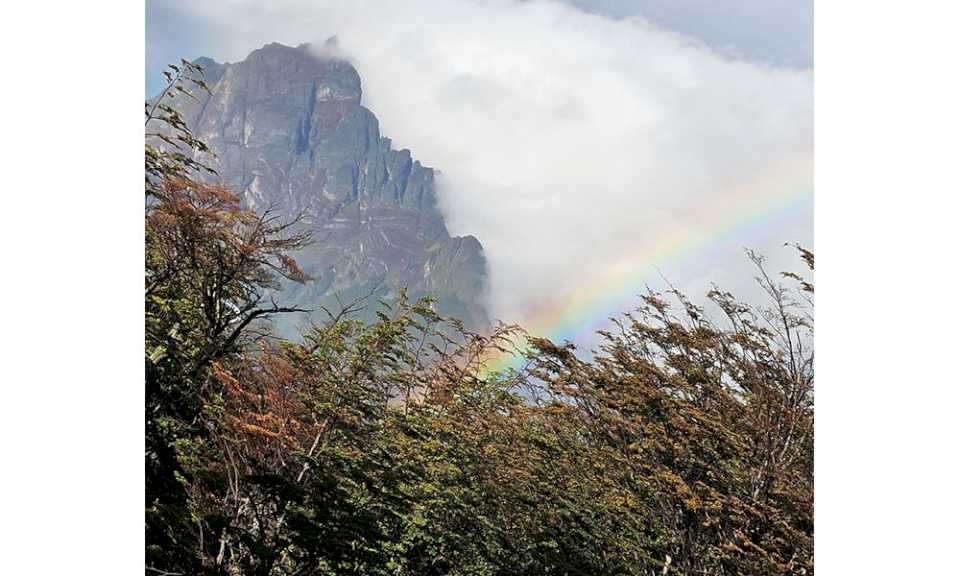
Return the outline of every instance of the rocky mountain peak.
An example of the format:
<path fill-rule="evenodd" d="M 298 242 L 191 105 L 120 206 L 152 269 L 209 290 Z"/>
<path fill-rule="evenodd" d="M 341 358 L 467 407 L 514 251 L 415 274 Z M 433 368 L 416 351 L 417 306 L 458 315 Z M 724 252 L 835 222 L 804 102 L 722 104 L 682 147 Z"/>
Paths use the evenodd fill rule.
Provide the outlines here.
<path fill-rule="evenodd" d="M 480 241 L 472 237 L 450 237 L 437 204 L 434 171 L 415 160 L 410 150 L 394 150 L 391 140 L 381 135 L 376 116 L 362 105 L 361 76 L 350 63 L 304 44 L 294 47 L 272 43 L 255 50 L 239 63 L 218 63 L 206 57 L 195 60 L 203 67 L 212 94 L 178 102 L 186 120 L 218 155 L 213 162 L 223 181 L 242 193 L 247 204 L 258 210 L 270 209 L 297 218 L 314 233 L 315 243 L 296 258 L 315 280 L 306 286 L 286 286 L 283 294 L 305 308 L 335 307 L 367 292 L 389 300 L 405 287 L 412 296 L 430 294 L 437 298 L 440 312 L 461 317 L 471 328 L 482 329 L 489 323 L 483 307 L 486 287 L 486 265 Z"/>

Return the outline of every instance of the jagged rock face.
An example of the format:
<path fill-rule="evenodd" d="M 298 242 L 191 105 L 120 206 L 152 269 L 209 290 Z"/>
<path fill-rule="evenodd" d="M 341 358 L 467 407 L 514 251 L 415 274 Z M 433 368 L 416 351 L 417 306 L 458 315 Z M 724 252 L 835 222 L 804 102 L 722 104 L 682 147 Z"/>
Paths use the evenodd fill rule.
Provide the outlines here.
<path fill-rule="evenodd" d="M 484 329 L 489 324 L 482 305 L 487 270 L 481 244 L 473 237 L 450 237 L 438 208 L 433 170 L 412 159 L 409 150 L 394 150 L 390 139 L 380 136 L 377 118 L 361 104 L 361 82 L 357 71 L 345 61 L 314 55 L 306 45 L 294 48 L 272 43 L 251 53 L 244 61 L 233 64 L 219 64 L 207 58 L 199 59 L 212 95 L 198 94 L 195 101 L 178 98 L 186 122 L 219 156 L 213 163 L 223 181 L 243 194 L 246 203 L 257 210 L 272 209 L 288 218 L 300 214 L 302 223 L 313 231 L 314 244 L 295 257 L 313 281 L 305 285 L 284 286 L 283 299 L 314 310 L 323 305 L 333 309 L 378 287 L 377 297 L 394 298 L 402 287 L 413 297 L 429 293 L 437 299 L 440 313 L 457 316 L 473 329 Z"/>

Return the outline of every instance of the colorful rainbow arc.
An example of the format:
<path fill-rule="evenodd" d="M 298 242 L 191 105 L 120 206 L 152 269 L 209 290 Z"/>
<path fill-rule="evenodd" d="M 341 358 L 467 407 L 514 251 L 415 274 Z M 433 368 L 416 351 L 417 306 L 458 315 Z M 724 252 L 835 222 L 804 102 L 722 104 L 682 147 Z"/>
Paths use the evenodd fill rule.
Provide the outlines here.
<path fill-rule="evenodd" d="M 723 195 L 722 204 L 712 205 L 703 214 L 704 225 L 694 231 L 684 230 L 659 239 L 656 243 L 619 261 L 603 279 L 563 300 L 544 307 L 518 322 L 532 335 L 548 338 L 555 342 L 572 340 L 596 329 L 597 323 L 626 310 L 630 303 L 642 290 L 644 285 L 654 280 L 661 267 L 689 260 L 723 243 L 744 237 L 752 232 L 767 229 L 783 218 L 810 205 L 813 198 L 812 162 L 808 156 L 780 163 L 745 186 Z M 493 372 L 518 367 L 523 358 L 511 353 L 501 353 L 488 360 L 486 371 Z"/>

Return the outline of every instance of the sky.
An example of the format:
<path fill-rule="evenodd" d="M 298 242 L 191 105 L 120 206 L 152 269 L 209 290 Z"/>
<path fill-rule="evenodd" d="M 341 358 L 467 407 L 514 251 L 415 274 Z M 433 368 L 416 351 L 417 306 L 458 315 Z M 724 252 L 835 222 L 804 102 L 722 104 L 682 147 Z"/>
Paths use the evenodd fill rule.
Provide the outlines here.
<path fill-rule="evenodd" d="M 623 18 L 640 15 L 659 26 L 697 38 L 715 50 L 757 62 L 797 68 L 811 68 L 813 64 L 813 0 L 570 0 L 570 3 L 586 11 L 615 18 Z"/>
<path fill-rule="evenodd" d="M 476 235 L 483 245 L 490 269 L 489 308 L 495 318 L 524 324 L 538 334 L 584 342 L 611 316 L 630 307 L 647 284 L 662 290 L 665 278 L 691 295 L 703 294 L 714 284 L 750 299 L 758 298 L 744 247 L 764 253 L 773 272 L 800 267 L 795 253 L 783 243 L 813 244 L 813 102 L 812 3 L 805 0 L 634 0 L 527 0 L 297 0 L 200 2 L 170 0 L 147 3 L 146 69 L 159 70 L 166 61 L 202 55 L 233 62 L 267 42 L 317 44 L 336 34 L 341 55 L 354 63 L 363 79 L 364 103 L 378 116 L 383 133 L 426 165 L 440 169 L 439 197 L 451 233 Z M 147 93 L 157 89 L 147 75 Z"/>

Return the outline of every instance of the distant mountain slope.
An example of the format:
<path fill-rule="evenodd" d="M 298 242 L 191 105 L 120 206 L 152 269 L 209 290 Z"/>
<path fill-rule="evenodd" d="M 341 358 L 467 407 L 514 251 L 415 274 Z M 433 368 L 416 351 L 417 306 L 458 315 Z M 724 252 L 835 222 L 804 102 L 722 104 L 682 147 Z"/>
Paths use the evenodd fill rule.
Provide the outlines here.
<path fill-rule="evenodd" d="M 378 287 L 377 296 L 393 299 L 404 286 L 413 297 L 429 293 L 438 299 L 439 312 L 461 318 L 470 328 L 483 329 L 489 324 L 482 304 L 486 283 L 486 264 L 480 243 L 473 236 L 451 237 L 438 210 L 433 170 L 412 159 L 410 151 L 393 149 L 390 139 L 381 136 L 376 116 L 361 105 L 361 78 L 348 62 L 316 56 L 306 45 L 295 48 L 273 43 L 254 51 L 242 62 L 222 65 L 204 57 L 196 61 L 205 68 L 211 96 L 198 92 L 196 100 L 177 97 L 178 105 L 190 127 L 220 156 L 213 164 L 224 182 L 243 194 L 245 201 L 258 210 L 273 209 L 287 217 L 302 214 L 302 222 L 314 232 L 314 245 L 296 257 L 299 263 L 315 280 L 304 286 L 287 286 L 283 299 L 316 310 L 321 305 L 334 308 Z"/>

